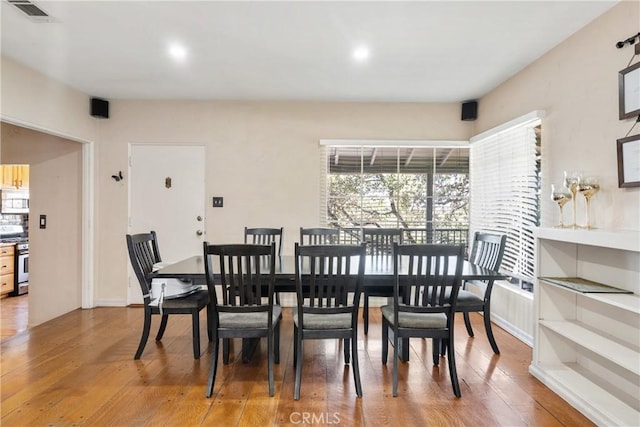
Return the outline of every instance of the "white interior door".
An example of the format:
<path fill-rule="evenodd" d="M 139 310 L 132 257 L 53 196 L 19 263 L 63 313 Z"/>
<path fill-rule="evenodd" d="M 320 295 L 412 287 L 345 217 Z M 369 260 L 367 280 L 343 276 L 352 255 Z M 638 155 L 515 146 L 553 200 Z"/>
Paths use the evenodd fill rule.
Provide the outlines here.
<path fill-rule="evenodd" d="M 201 253 L 204 239 L 205 214 L 205 146 L 180 145 L 131 144 L 129 179 L 130 187 L 130 210 L 129 227 L 130 233 L 140 233 L 155 230 L 158 236 L 160 253 L 164 262 L 176 261 Z M 130 273 L 128 303 L 143 303 L 140 289 L 134 275 Z"/>

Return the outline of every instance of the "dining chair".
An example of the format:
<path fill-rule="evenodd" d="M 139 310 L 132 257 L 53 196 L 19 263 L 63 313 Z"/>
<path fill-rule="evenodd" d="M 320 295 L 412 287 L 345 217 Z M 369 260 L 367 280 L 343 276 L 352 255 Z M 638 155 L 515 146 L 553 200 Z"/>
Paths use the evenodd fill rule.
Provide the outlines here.
<path fill-rule="evenodd" d="M 454 339 L 454 325 L 457 296 L 460 286 L 464 252 L 464 246 L 424 244 L 418 245 L 400 245 L 395 242 L 393 247 L 394 273 L 393 303 L 381 307 L 382 317 L 382 363 L 387 364 L 389 340 L 393 340 L 395 350 L 393 360 L 393 397 L 398 396 L 398 361 L 400 357 L 401 340 L 413 337 L 432 338 L 432 353 L 434 365 L 439 365 L 440 344 L 442 340 L 449 343 L 447 356 L 449 372 L 455 396 L 461 397 L 455 362 Z"/>
<path fill-rule="evenodd" d="M 300 227 L 300 245 L 324 245 L 339 244 L 339 229 L 335 228 L 306 228 Z"/>
<path fill-rule="evenodd" d="M 245 227 L 244 232 L 244 243 L 247 244 L 268 245 L 275 242 L 277 247 L 276 256 L 282 256 L 282 247 L 283 227 L 277 228 L 251 228 Z"/>
<path fill-rule="evenodd" d="M 303 361 L 303 340 L 316 339 L 344 339 L 344 361 L 346 365 L 351 361 L 357 397 L 362 397 L 362 391 L 358 360 L 357 343 L 358 308 L 363 282 L 366 250 L 364 245 L 317 245 L 305 246 L 295 243 L 295 278 L 297 301 L 293 311 L 294 331 L 294 356 L 295 376 L 294 399 L 299 401 L 301 385 Z M 348 349 L 351 344 L 351 353 Z"/>
<path fill-rule="evenodd" d="M 228 363 L 228 346 L 224 345 L 231 338 L 253 339 L 267 337 L 267 345 L 269 395 L 274 396 L 274 363 L 279 363 L 279 348 L 280 322 L 282 318 L 282 308 L 274 303 L 275 259 L 275 242 L 268 245 L 241 244 L 211 245 L 204 241 L 203 246 L 205 273 L 207 286 L 211 299 L 213 352 L 205 397 L 211 397 L 216 377 L 219 348 L 219 341 L 223 340 L 223 350 L 227 353 L 223 357 L 223 363 Z M 222 299 L 219 304 L 216 286 L 220 290 Z"/>
<path fill-rule="evenodd" d="M 363 237 L 363 242 L 367 243 L 367 253 L 372 255 L 372 263 L 391 263 L 392 259 L 393 243 L 403 244 L 403 230 L 399 229 L 375 228 L 364 228 L 362 233 Z M 364 330 L 365 335 L 368 334 L 369 318 L 369 297 L 387 297 L 393 294 L 393 286 L 379 286 L 372 288 L 365 286 L 363 293 L 364 306 L 363 308 Z"/>
<path fill-rule="evenodd" d="M 463 284 L 458 296 L 456 307 L 456 312 L 462 312 L 466 328 L 469 336 L 473 337 L 474 335 L 469 316 L 469 312 L 482 312 L 483 314 L 486 333 L 491 346 L 495 354 L 500 354 L 499 349 L 494 337 L 492 330 L 490 314 L 491 308 L 491 297 L 494 280 L 467 280 Z M 475 232 L 469 261 L 473 263 L 494 271 L 498 271 L 501 265 L 506 245 L 506 235 Z M 469 290 L 471 286 L 474 287 L 480 292 L 476 293 Z"/>
<path fill-rule="evenodd" d="M 190 314 L 192 318 L 193 352 L 195 360 L 200 357 L 199 311 L 209 306 L 209 293 L 205 289 L 184 297 L 165 299 L 161 306 L 152 305 L 151 284 L 154 266 L 162 261 L 159 251 L 159 247 L 156 232 L 152 231 L 148 233 L 126 234 L 126 240 L 130 261 L 141 288 L 144 304 L 144 322 L 142 334 L 134 359 L 140 359 L 148 339 L 153 315 L 161 315 L 161 323 L 155 339 L 160 342 L 165 331 L 170 314 Z M 210 322 L 210 313 L 207 308 L 207 321 Z"/>
<path fill-rule="evenodd" d="M 244 232 L 244 243 L 247 244 L 251 243 L 261 245 L 268 245 L 275 242 L 277 249 L 276 256 L 282 256 L 282 249 L 283 227 L 277 228 L 251 228 L 245 227 Z M 280 296 L 277 292 L 275 295 L 276 304 L 280 304 Z"/>

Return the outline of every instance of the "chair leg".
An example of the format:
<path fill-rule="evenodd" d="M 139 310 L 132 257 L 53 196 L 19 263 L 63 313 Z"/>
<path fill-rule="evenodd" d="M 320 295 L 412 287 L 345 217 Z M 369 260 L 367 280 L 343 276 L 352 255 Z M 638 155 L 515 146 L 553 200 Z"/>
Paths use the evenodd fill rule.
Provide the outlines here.
<path fill-rule="evenodd" d="M 296 363 L 295 383 L 294 388 L 294 400 L 299 400 L 300 396 L 301 380 L 303 356 L 303 348 L 302 331 L 298 330 L 295 338 L 297 343 L 298 351 Z"/>
<path fill-rule="evenodd" d="M 500 354 L 500 352 L 496 342 L 492 331 L 492 327 L 490 319 L 490 309 L 489 304 L 485 304 L 484 319 L 485 330 L 491 346 L 495 354 Z"/>
<path fill-rule="evenodd" d="M 382 362 L 385 366 L 387 364 L 388 356 L 388 333 L 389 325 L 383 315 L 382 317 Z"/>
<path fill-rule="evenodd" d="M 273 397 L 275 393 L 274 388 L 274 333 L 268 335 L 267 339 L 268 341 L 268 370 L 269 392 L 269 397 Z"/>
<path fill-rule="evenodd" d="M 454 395 L 457 397 L 461 397 L 461 392 L 458 380 L 455 359 L 455 353 L 453 343 L 453 332 L 451 329 L 449 336 L 448 355 L 447 359 L 448 359 L 449 372 L 452 384 Z"/>
<path fill-rule="evenodd" d="M 206 393 L 206 397 L 208 398 L 212 396 L 213 389 L 217 370 L 218 357 L 219 347 L 219 340 L 216 333 L 214 333 L 213 341 L 212 339 L 213 345 L 213 350 L 211 363 L 210 368 L 207 388 Z"/>
<path fill-rule="evenodd" d="M 149 336 L 151 323 L 151 312 L 145 308 L 144 321 L 143 330 L 139 345 L 134 357 L 134 361 L 140 359 L 142 353 L 145 347 Z"/>
<path fill-rule="evenodd" d="M 293 359 L 293 363 L 294 369 L 297 365 L 297 360 L 298 346 L 297 339 L 298 329 L 296 325 L 294 323 L 294 340 Z"/>
<path fill-rule="evenodd" d="M 163 314 L 162 317 L 161 323 L 159 328 L 155 339 L 156 341 L 160 341 L 162 338 L 166 328 L 168 320 L 168 314 Z"/>
<path fill-rule="evenodd" d="M 199 321 L 199 310 L 196 309 L 192 314 L 192 325 L 193 345 L 194 359 L 200 359 L 200 344 Z"/>
<path fill-rule="evenodd" d="M 229 351 L 230 343 L 230 339 L 226 338 L 222 340 L 223 344 L 223 362 L 225 365 L 229 363 L 229 355 L 230 349 Z"/>
<path fill-rule="evenodd" d="M 463 312 L 463 315 L 464 321 L 468 334 L 470 337 L 474 337 L 474 334 L 470 320 L 469 312 Z"/>
<path fill-rule="evenodd" d="M 440 347 L 440 354 L 441 356 L 445 356 L 447 351 L 447 345 L 448 341 L 446 340 L 442 340 L 441 339 L 439 349 Z"/>
<path fill-rule="evenodd" d="M 280 353 L 279 349 L 280 345 L 280 321 L 278 321 L 275 326 L 274 331 L 274 362 L 277 364 L 281 363 L 280 362 Z"/>
<path fill-rule="evenodd" d="M 441 343 L 442 340 L 436 338 L 432 338 L 432 352 L 433 364 L 436 366 L 440 365 L 439 364 L 440 349 Z"/>
<path fill-rule="evenodd" d="M 350 352 L 349 348 L 350 344 L 350 339 L 346 338 L 345 337 L 343 344 L 344 361 L 345 365 L 350 363 Z"/>
<path fill-rule="evenodd" d="M 359 368 L 359 364 L 357 350 L 357 340 L 356 335 L 357 331 L 354 330 L 354 335 L 351 341 L 352 349 L 351 347 L 352 359 L 352 366 L 354 378 L 356 389 L 356 393 L 359 398 L 363 396 L 362 389 Z M 345 346 L 347 341 L 345 340 Z"/>
<path fill-rule="evenodd" d="M 398 362 L 400 355 L 399 351 L 400 347 L 401 341 L 397 334 L 394 332 L 394 347 L 393 366 L 394 364 L 393 371 L 393 383 L 392 396 L 397 398 L 398 392 Z"/>
<path fill-rule="evenodd" d="M 365 291 L 364 296 L 363 319 L 364 319 L 364 334 L 366 335 L 368 334 L 369 320 L 369 296 Z"/>
<path fill-rule="evenodd" d="M 209 341 L 212 341 L 213 317 L 212 306 L 208 305 L 206 309 L 207 313 L 207 329 L 208 337 Z"/>

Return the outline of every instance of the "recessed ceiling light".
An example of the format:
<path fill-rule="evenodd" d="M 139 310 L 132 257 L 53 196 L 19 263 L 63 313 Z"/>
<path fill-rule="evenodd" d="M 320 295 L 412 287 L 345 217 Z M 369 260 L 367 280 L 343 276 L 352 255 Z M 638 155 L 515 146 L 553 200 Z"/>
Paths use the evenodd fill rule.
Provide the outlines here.
<path fill-rule="evenodd" d="M 366 61 L 369 58 L 370 54 L 369 48 L 366 46 L 357 46 L 353 51 L 352 56 L 355 61 L 360 62 Z"/>
<path fill-rule="evenodd" d="M 168 53 L 174 60 L 179 61 L 183 61 L 186 59 L 187 53 L 186 48 L 182 45 L 178 43 L 172 43 L 169 47 Z"/>

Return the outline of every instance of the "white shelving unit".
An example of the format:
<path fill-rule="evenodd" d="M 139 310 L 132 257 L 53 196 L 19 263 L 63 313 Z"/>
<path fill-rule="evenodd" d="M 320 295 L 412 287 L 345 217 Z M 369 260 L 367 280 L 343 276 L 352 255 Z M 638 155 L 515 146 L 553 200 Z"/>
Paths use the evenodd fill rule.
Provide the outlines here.
<path fill-rule="evenodd" d="M 536 318 L 533 358 L 530 372 L 598 425 L 640 426 L 640 231 L 581 230 L 541 228 L 536 231 L 537 245 L 537 285 L 534 293 Z M 547 281 L 543 277 L 577 277 L 626 290 L 633 293 L 584 293 Z"/>

